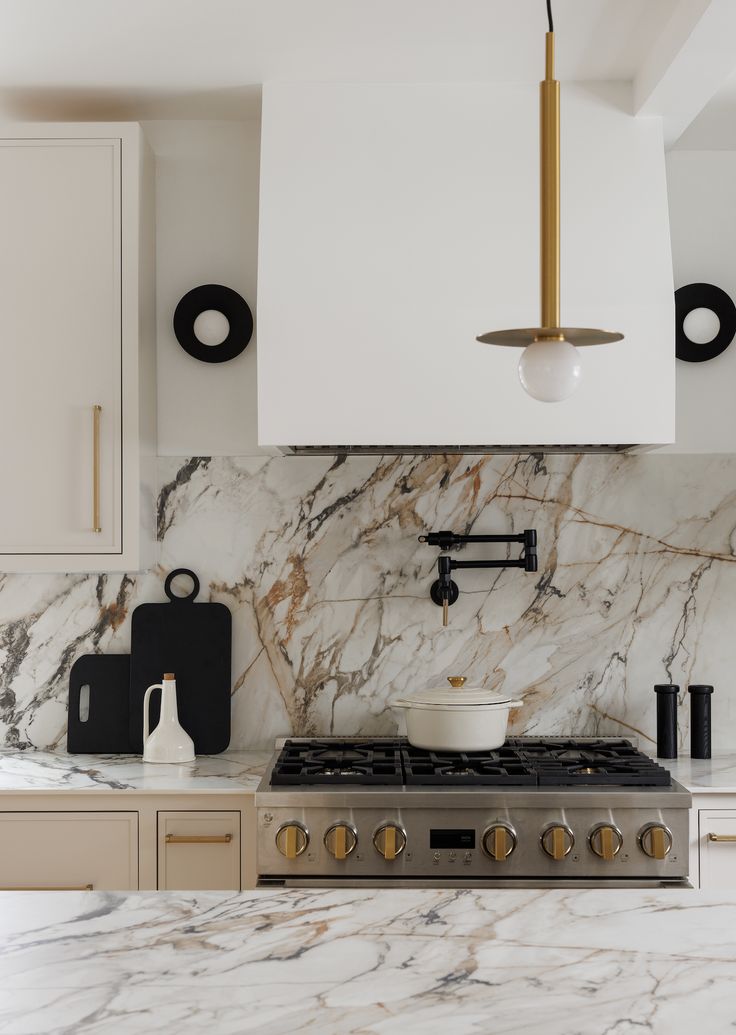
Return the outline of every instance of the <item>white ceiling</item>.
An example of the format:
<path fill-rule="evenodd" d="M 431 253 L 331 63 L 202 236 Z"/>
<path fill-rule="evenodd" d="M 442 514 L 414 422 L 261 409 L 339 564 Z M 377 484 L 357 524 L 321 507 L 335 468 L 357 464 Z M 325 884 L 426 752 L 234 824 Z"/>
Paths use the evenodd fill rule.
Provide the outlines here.
<path fill-rule="evenodd" d="M 545 0 L 305 0 L 0 0 L 0 103 L 8 115 L 24 117 L 243 117 L 261 82 L 271 79 L 394 81 L 471 81 L 536 80 L 542 77 Z M 678 5 L 703 0 L 553 0 L 560 79 L 632 79 Z"/>

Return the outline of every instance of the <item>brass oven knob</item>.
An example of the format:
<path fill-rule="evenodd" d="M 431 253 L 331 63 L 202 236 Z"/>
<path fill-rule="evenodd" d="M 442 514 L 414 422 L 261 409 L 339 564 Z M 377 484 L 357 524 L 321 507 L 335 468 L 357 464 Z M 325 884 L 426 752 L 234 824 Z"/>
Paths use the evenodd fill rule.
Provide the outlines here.
<path fill-rule="evenodd" d="M 389 823 L 378 828 L 373 837 L 373 843 L 376 850 L 385 860 L 390 861 L 394 860 L 404 849 L 406 845 L 406 836 L 403 830 L 395 824 Z"/>
<path fill-rule="evenodd" d="M 623 845 L 623 836 L 618 828 L 610 824 L 600 823 L 591 829 L 588 837 L 589 845 L 594 854 L 605 861 L 612 861 Z"/>
<path fill-rule="evenodd" d="M 309 835 L 307 830 L 301 823 L 294 821 L 282 825 L 278 830 L 275 837 L 276 845 L 280 853 L 288 859 L 295 859 L 305 851 L 309 843 Z"/>
<path fill-rule="evenodd" d="M 492 859 L 498 862 L 503 862 L 512 854 L 516 847 L 517 843 L 516 833 L 510 825 L 503 823 L 496 823 L 487 828 L 482 837 L 482 847 L 486 854 Z"/>
<path fill-rule="evenodd" d="M 568 826 L 560 824 L 552 824 L 543 830 L 540 840 L 541 845 L 546 854 L 556 861 L 562 860 L 571 851 L 575 840 L 572 831 Z"/>
<path fill-rule="evenodd" d="M 651 823 L 642 828 L 638 836 L 638 841 L 642 851 L 651 858 L 659 860 L 664 860 L 671 850 L 673 842 L 671 831 L 664 824 Z"/>
<path fill-rule="evenodd" d="M 345 823 L 340 822 L 329 827 L 324 836 L 324 844 L 328 852 L 337 860 L 344 860 L 355 848 L 357 844 L 357 834 L 353 827 Z"/>

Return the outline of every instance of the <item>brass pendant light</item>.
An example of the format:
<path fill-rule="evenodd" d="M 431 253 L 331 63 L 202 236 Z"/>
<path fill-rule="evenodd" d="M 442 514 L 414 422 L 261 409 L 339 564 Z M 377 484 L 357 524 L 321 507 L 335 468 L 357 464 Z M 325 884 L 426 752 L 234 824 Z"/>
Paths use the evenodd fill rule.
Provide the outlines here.
<path fill-rule="evenodd" d="M 550 0 L 546 0 L 549 28 L 546 34 L 546 56 L 545 79 L 540 82 L 540 219 L 541 327 L 492 331 L 478 336 L 477 342 L 502 346 L 525 347 L 519 365 L 519 375 L 526 392 L 541 401 L 560 401 L 572 394 L 580 379 L 580 364 L 577 347 L 616 342 L 623 339 L 623 334 L 590 328 L 560 327 L 560 84 L 554 77 L 554 30 Z"/>

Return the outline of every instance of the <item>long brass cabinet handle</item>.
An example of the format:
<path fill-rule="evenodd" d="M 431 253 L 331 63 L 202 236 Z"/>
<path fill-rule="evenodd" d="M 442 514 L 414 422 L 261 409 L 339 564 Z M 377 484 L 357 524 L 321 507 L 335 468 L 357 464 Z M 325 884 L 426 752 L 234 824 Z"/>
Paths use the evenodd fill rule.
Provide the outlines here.
<path fill-rule="evenodd" d="M 736 843 L 736 835 L 720 835 L 709 831 L 708 836 L 708 840 L 711 842 Z"/>
<path fill-rule="evenodd" d="M 221 835 L 181 835 L 167 834 L 165 840 L 167 844 L 229 844 L 232 840 L 232 834 L 227 834 Z"/>
<path fill-rule="evenodd" d="M 102 406 L 96 403 L 93 407 L 93 532 L 102 533 L 100 510 L 100 423 Z"/>
<path fill-rule="evenodd" d="M 0 885 L 0 891 L 93 891 L 94 887 L 92 883 L 87 884 L 73 885 Z"/>

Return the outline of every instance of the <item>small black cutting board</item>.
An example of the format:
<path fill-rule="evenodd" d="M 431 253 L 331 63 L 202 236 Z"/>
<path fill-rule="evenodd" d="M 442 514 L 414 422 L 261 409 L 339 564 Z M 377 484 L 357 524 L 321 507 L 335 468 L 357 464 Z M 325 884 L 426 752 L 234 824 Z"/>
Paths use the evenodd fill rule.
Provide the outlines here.
<path fill-rule="evenodd" d="M 130 655 L 100 655 L 82 655 L 73 665 L 70 674 L 67 738 L 67 750 L 71 753 L 128 753 L 132 751 L 129 726 Z"/>
<path fill-rule="evenodd" d="M 195 602 L 200 586 L 198 577 L 189 569 L 176 569 L 167 576 L 164 589 L 170 602 L 142 604 L 135 608 L 132 617 L 130 682 L 130 740 L 133 750 L 142 752 L 143 700 L 147 687 L 161 682 L 164 673 L 175 673 L 179 721 L 192 738 L 196 754 L 215 754 L 227 749 L 230 739 L 231 649 L 231 613 L 223 603 Z M 188 575 L 194 585 L 190 595 L 179 597 L 172 592 L 171 583 L 177 575 Z M 152 694 L 150 709 L 150 727 L 154 727 L 159 719 L 159 694 Z"/>

